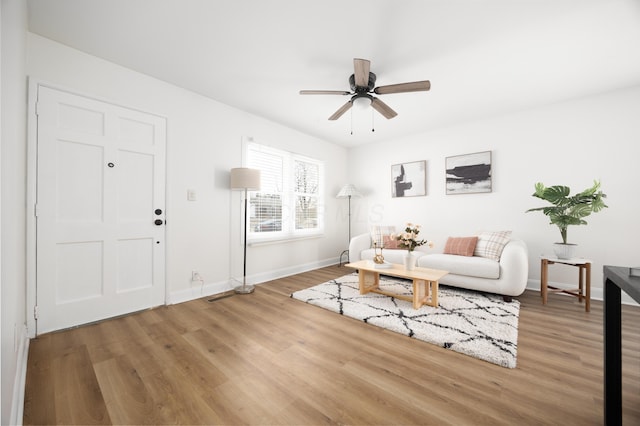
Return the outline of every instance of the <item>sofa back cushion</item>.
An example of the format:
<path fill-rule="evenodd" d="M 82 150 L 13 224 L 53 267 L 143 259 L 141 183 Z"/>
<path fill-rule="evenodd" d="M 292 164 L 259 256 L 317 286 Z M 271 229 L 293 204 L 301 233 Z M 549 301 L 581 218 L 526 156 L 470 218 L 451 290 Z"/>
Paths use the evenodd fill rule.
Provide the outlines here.
<path fill-rule="evenodd" d="M 490 279 L 496 279 L 500 278 L 500 263 L 490 259 L 474 256 L 456 256 L 445 254 L 429 254 L 418 258 L 418 266 L 423 267 L 448 271 L 449 274 L 479 278 Z"/>
<path fill-rule="evenodd" d="M 477 235 L 472 237 L 450 237 L 448 238 L 443 251 L 444 254 L 448 254 L 464 256 L 473 256 L 477 243 L 478 239 Z"/>
<path fill-rule="evenodd" d="M 478 240 L 474 252 L 474 256 L 477 256 L 491 259 L 497 261 L 499 261 L 503 250 L 505 246 L 510 240 L 511 231 L 496 231 L 492 232 L 486 231 L 480 233 L 478 236 Z"/>

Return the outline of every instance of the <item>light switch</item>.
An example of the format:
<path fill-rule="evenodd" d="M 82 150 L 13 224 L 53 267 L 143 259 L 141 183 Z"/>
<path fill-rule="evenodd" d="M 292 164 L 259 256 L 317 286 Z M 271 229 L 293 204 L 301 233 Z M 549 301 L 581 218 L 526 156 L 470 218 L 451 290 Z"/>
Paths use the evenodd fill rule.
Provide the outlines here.
<path fill-rule="evenodd" d="M 196 201 L 197 199 L 196 195 L 196 191 L 192 189 L 188 189 L 187 192 L 187 200 L 190 201 Z"/>

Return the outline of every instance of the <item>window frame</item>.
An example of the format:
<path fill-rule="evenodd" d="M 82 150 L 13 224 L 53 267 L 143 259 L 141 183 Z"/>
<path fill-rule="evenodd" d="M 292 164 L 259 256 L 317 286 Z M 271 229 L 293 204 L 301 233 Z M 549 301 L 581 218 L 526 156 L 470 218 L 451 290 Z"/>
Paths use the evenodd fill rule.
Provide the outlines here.
<path fill-rule="evenodd" d="M 281 231 L 256 232 L 251 224 L 253 207 L 251 203 L 261 191 L 248 191 L 248 201 L 250 212 L 247 216 L 247 241 L 254 244 L 264 242 L 273 242 L 316 237 L 324 235 L 324 216 L 325 166 L 324 161 L 307 156 L 269 146 L 255 141 L 246 143 L 245 150 L 246 167 L 259 169 L 263 170 L 254 157 L 254 153 L 264 153 L 276 156 L 282 159 L 281 179 L 282 189 L 278 192 L 269 191 L 264 194 L 281 194 Z M 297 197 L 302 194 L 314 197 L 313 193 L 302 193 L 296 192 L 295 173 L 296 160 L 318 166 L 317 186 L 318 186 L 315 197 L 317 198 L 316 214 L 317 228 L 310 228 L 296 229 L 296 206 Z"/>

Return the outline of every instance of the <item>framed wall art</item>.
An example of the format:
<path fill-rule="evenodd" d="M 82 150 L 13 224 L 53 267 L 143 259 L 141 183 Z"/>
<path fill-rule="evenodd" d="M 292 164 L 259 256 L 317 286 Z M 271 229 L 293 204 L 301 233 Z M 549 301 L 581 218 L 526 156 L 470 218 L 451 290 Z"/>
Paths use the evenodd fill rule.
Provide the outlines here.
<path fill-rule="evenodd" d="M 401 197 L 422 196 L 426 196 L 426 160 L 397 164 L 391 166 L 391 179 L 392 197 Z"/>
<path fill-rule="evenodd" d="M 447 157 L 445 166 L 446 174 L 446 195 L 456 194 L 485 193 L 492 191 L 492 172 L 491 151 L 485 151 L 476 153 Z"/>

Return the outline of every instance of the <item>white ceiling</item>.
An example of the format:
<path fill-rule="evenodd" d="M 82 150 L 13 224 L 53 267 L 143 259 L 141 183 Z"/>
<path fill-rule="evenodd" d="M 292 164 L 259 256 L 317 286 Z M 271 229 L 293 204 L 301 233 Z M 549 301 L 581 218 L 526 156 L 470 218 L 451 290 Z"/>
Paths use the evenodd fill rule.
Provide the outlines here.
<path fill-rule="evenodd" d="M 435 128 L 558 101 L 640 84 L 640 0 L 215 0 L 29 0 L 29 31 L 309 134 L 348 147 L 423 132 Z M 376 86 L 429 79 L 432 86 L 429 92 L 382 95 L 381 99 L 399 113 L 391 121 L 369 111 L 348 112 L 336 122 L 326 119 L 349 99 L 342 96 L 299 96 L 300 89 L 349 90 L 348 80 L 356 57 L 371 60 L 371 71 L 378 75 Z M 371 132 L 372 116 L 375 130 Z"/>

